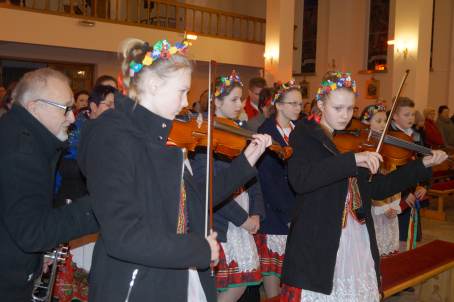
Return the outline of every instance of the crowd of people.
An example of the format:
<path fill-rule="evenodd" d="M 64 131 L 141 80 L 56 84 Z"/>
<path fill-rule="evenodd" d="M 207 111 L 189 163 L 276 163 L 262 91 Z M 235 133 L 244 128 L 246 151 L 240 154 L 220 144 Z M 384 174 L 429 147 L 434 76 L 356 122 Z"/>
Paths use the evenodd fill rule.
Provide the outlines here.
<path fill-rule="evenodd" d="M 214 115 L 255 133 L 241 154 L 233 159 L 218 151 L 213 157 L 213 230 L 205 230 L 206 211 L 205 207 L 207 152 L 203 147 L 190 152 L 168 142 L 173 120 L 188 106 L 197 118 L 206 119 L 209 103 L 207 90 L 190 107 L 187 96 L 191 86 L 192 63 L 186 55 L 190 44 L 185 41 L 173 45 L 164 39 L 153 44 L 131 38 L 122 45 L 121 88 L 113 77 L 101 76 L 91 91 L 72 92 L 67 77 L 49 67 L 26 73 L 14 87 L 4 92 L 0 123 L 0 207 L 1 211 L 0 238 L 4 247 L 0 252 L 0 291 L 3 301 L 30 301 L 34 281 L 43 269 L 42 254 L 60 244 L 93 232 L 99 234 L 96 243 L 90 243 L 73 251 L 74 267 L 81 266 L 77 258 L 90 257 L 90 264 L 82 267 L 89 276 L 84 292 L 77 293 L 77 299 L 84 301 L 169 301 L 212 302 L 260 301 L 260 285 L 268 299 L 281 295 L 281 301 L 380 301 L 380 258 L 412 248 L 421 237 L 421 227 L 411 228 L 412 219 L 426 202 L 426 185 L 431 176 L 431 167 L 444 161 L 448 154 L 436 149 L 454 147 L 454 126 L 446 106 L 441 106 L 435 122 L 435 110 L 427 108 L 422 115 L 416 111 L 414 102 L 406 97 L 397 98 L 395 111 L 390 113 L 383 102 L 369 105 L 360 113 L 357 104 L 356 82 L 349 73 L 331 71 L 326 73 L 312 102 L 304 102 L 300 88 L 294 80 L 268 85 L 263 78 L 252 78 L 246 88 L 237 72 L 218 77 L 212 88 Z M 371 151 L 339 152 L 334 140 L 338 132 L 353 127 L 352 116 L 365 130 L 383 132 L 389 113 L 392 120 L 391 129 L 407 136 L 409 141 L 434 148 L 431 155 L 417 156 L 404 165 L 386 165 L 381 154 Z M 77 292 L 59 279 L 74 280 L 59 274 L 56 284 L 66 290 L 55 290 L 61 301 L 70 301 Z M 294 150 L 290 159 L 284 159 L 269 148 L 272 143 Z"/>

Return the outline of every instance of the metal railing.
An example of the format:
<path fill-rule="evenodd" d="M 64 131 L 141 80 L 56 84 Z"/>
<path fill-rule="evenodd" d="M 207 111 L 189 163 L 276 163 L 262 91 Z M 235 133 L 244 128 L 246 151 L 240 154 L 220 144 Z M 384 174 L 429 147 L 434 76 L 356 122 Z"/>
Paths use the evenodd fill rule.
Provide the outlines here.
<path fill-rule="evenodd" d="M 189 32 L 199 35 L 263 44 L 265 40 L 265 19 L 198 6 L 166 0 L 39 0 L 6 0 L 6 4 L 1 7 L 8 7 L 76 17 L 91 20 L 106 21 L 123 24 L 144 26 L 180 32 Z"/>

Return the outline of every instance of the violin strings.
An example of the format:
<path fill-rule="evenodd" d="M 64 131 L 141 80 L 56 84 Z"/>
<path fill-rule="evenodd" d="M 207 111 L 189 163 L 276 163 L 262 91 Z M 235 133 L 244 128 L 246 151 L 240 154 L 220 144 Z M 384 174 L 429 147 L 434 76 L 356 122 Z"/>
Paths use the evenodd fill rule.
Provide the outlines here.
<path fill-rule="evenodd" d="M 417 145 L 419 144 L 412 143 L 396 137 L 390 135 L 386 135 L 388 136 L 385 136 L 385 142 L 404 148 L 412 150 L 425 155 L 430 155 L 432 150 L 423 146 Z M 375 131 L 372 131 L 372 136 L 375 138 L 381 134 Z"/>

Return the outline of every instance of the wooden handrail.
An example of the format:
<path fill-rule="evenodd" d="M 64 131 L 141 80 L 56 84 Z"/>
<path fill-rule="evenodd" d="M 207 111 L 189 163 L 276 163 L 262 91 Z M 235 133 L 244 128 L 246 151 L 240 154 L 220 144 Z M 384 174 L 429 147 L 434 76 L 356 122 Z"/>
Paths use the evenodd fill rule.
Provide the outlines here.
<path fill-rule="evenodd" d="M 166 0 L 157 0 L 154 2 L 158 2 L 163 4 L 181 7 L 189 9 L 192 9 L 209 13 L 225 15 L 232 17 L 239 18 L 246 18 L 253 21 L 265 23 L 266 19 L 247 15 L 230 12 L 215 9 L 206 7 L 183 3 L 177 3 L 172 1 Z"/>
<path fill-rule="evenodd" d="M 112 23 L 152 27 L 171 31 L 182 32 L 188 31 L 198 35 L 240 41 L 258 44 L 264 44 L 264 38 L 265 19 L 188 4 L 165 0 L 91 0 L 92 5 L 88 6 L 85 0 L 57 0 L 61 4 L 55 9 L 50 9 L 49 0 L 32 0 L 31 7 L 26 5 L 26 1 L 20 6 L 0 2 L 0 7 L 61 15 Z M 137 6 L 137 16 L 134 12 L 133 5 Z M 205 30 L 206 19 L 209 27 Z M 216 18 L 215 22 L 211 21 Z"/>

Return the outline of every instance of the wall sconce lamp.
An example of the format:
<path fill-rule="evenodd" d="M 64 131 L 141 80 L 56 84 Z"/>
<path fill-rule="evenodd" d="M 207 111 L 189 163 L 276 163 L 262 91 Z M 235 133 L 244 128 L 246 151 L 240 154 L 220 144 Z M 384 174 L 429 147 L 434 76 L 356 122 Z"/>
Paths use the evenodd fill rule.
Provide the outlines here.
<path fill-rule="evenodd" d="M 402 53 L 404 59 L 408 59 L 407 58 L 409 54 L 410 47 L 410 43 L 407 42 L 402 40 L 389 40 L 388 39 L 387 44 L 391 46 L 392 44 L 395 48 L 397 53 Z"/>
<path fill-rule="evenodd" d="M 272 48 L 268 50 L 264 53 L 264 56 L 265 60 L 269 60 L 271 65 L 272 63 L 273 65 L 273 61 L 278 59 L 279 55 L 279 52 L 277 48 Z"/>
<path fill-rule="evenodd" d="M 194 34 L 186 34 L 186 39 L 194 41 L 198 39 L 198 36 Z"/>

